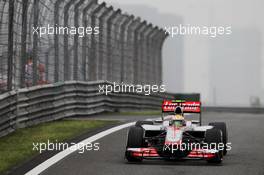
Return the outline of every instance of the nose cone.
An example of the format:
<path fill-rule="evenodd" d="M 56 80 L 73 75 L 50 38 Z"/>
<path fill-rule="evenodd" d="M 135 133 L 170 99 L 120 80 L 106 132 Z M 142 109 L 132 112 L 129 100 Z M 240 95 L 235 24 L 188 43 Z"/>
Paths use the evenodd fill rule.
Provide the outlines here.
<path fill-rule="evenodd" d="M 165 142 L 169 143 L 173 143 L 175 144 L 179 143 L 182 140 L 183 132 L 182 130 L 176 127 L 169 127 L 168 126 L 167 131 Z"/>

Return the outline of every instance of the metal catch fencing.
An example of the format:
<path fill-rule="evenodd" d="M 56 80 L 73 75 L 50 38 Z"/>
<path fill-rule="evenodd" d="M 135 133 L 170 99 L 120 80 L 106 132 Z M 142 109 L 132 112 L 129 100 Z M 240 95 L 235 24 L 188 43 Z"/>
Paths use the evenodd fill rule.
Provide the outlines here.
<path fill-rule="evenodd" d="M 100 4 L 95 0 L 0 0 L 0 93 L 26 87 L 36 86 L 42 84 L 49 84 L 68 81 L 91 81 L 104 80 L 121 83 L 146 84 L 155 84 L 160 85 L 162 82 L 162 65 L 161 60 L 163 43 L 166 37 L 165 31 L 131 15 L 125 14 L 119 9 L 115 10 L 112 6 L 108 6 L 105 2 Z"/>

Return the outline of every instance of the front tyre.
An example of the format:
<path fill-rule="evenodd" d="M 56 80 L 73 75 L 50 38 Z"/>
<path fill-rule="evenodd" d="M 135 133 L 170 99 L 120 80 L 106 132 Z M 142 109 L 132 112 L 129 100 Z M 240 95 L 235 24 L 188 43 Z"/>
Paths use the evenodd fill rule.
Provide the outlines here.
<path fill-rule="evenodd" d="M 226 155 L 227 153 L 227 149 L 228 135 L 226 123 L 222 122 L 212 122 L 214 123 L 209 123 L 209 125 L 213 126 L 213 127 L 222 131 L 223 141 L 224 147 L 223 154 Z"/>
<path fill-rule="evenodd" d="M 135 126 L 131 126 L 133 127 L 130 127 L 128 134 L 127 144 L 127 148 L 142 148 L 143 146 L 143 135 L 144 131 L 142 127 Z M 134 157 L 130 154 L 132 153 L 127 151 L 126 152 L 125 156 L 129 163 L 130 162 L 141 162 L 142 160 L 142 158 L 138 157 Z"/>
<path fill-rule="evenodd" d="M 207 143 L 210 148 L 213 149 L 218 149 L 218 144 L 222 142 L 222 134 L 221 130 L 214 128 L 212 129 L 208 129 L 205 134 L 205 143 Z M 223 155 L 223 151 L 219 150 L 215 157 L 207 160 L 210 163 L 215 163 L 220 164 L 222 161 Z M 217 147 L 214 147 L 215 146 Z"/>

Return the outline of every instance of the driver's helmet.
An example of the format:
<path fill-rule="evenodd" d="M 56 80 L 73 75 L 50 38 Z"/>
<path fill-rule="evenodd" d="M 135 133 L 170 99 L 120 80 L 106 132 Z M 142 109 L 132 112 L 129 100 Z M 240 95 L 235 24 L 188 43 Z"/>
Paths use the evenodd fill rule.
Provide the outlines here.
<path fill-rule="evenodd" d="M 181 107 L 179 106 L 177 106 L 174 111 L 175 115 L 183 115 L 183 111 Z"/>
<path fill-rule="evenodd" d="M 173 126 L 179 128 L 185 126 L 186 126 L 185 120 L 174 120 L 170 121 L 170 126 Z"/>
<path fill-rule="evenodd" d="M 172 126 L 179 127 L 185 126 L 185 120 L 183 114 L 182 108 L 179 106 L 177 106 L 174 111 L 175 114 L 170 123 Z"/>

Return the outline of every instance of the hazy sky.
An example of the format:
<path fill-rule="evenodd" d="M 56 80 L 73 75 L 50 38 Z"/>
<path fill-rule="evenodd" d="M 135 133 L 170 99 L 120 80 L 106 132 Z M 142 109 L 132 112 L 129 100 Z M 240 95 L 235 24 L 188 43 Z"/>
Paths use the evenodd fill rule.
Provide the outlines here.
<path fill-rule="evenodd" d="M 264 47 L 263 43 L 264 35 L 264 20 L 262 19 L 264 15 L 263 6 L 264 8 L 264 0 L 183 0 L 185 1 L 174 0 L 104 0 L 108 3 L 131 4 L 139 4 L 157 9 L 161 13 L 172 14 L 177 15 L 183 18 L 184 24 L 196 25 L 201 26 L 205 25 L 214 26 L 231 26 L 233 31 L 234 32 L 249 31 L 239 35 L 248 35 L 250 36 L 253 31 L 253 35 L 257 34 L 260 40 L 241 41 L 235 40 L 233 36 L 224 36 L 223 40 L 233 42 L 232 47 L 236 47 L 239 42 L 249 42 L 243 45 L 240 45 L 241 48 L 235 49 L 233 54 L 232 51 L 221 55 L 226 56 L 240 55 L 235 53 L 241 51 L 248 50 L 247 55 L 250 55 L 250 52 L 255 52 L 255 44 L 260 51 L 259 57 L 261 72 L 260 80 L 262 88 L 262 93 L 258 91 L 261 87 L 256 87 L 256 91 L 261 97 L 264 103 L 264 93 L 263 89 L 264 85 Z M 203 101 L 210 103 L 214 100 L 213 97 L 211 84 L 212 74 L 210 66 L 210 61 L 213 55 L 210 51 L 211 45 L 214 39 L 203 36 L 184 36 L 184 92 L 198 92 L 202 93 Z M 173 76 L 171 77 L 165 77 L 165 83 L 168 84 L 170 90 L 173 89 Z M 218 44 L 219 47 L 217 51 L 221 54 L 221 49 L 226 52 L 224 44 L 222 46 Z M 245 101 L 249 101 L 249 96 L 245 96 L 241 95 L 241 99 L 245 99 Z M 237 105 L 242 103 L 237 100 L 230 103 L 233 104 L 237 101 Z M 224 70 L 224 67 L 219 67 L 218 70 Z M 245 59 L 252 59 L 252 61 L 256 60 L 249 57 Z M 228 63 L 228 58 L 226 58 L 226 66 Z M 246 70 L 247 71 L 255 71 L 254 69 Z M 232 80 L 227 78 L 227 83 Z M 148 16 L 142 16 L 142 18 L 148 18 Z M 244 81 L 245 86 L 250 86 L 245 82 Z M 253 95 L 253 92 L 246 92 Z M 234 66 L 234 71 L 236 71 L 235 64 Z M 245 91 L 250 88 L 244 88 Z M 249 63 L 245 60 L 245 64 Z M 229 94 L 231 99 L 232 94 Z M 247 105 L 244 101 L 243 104 Z M 217 94 L 220 96 L 223 94 Z"/>

